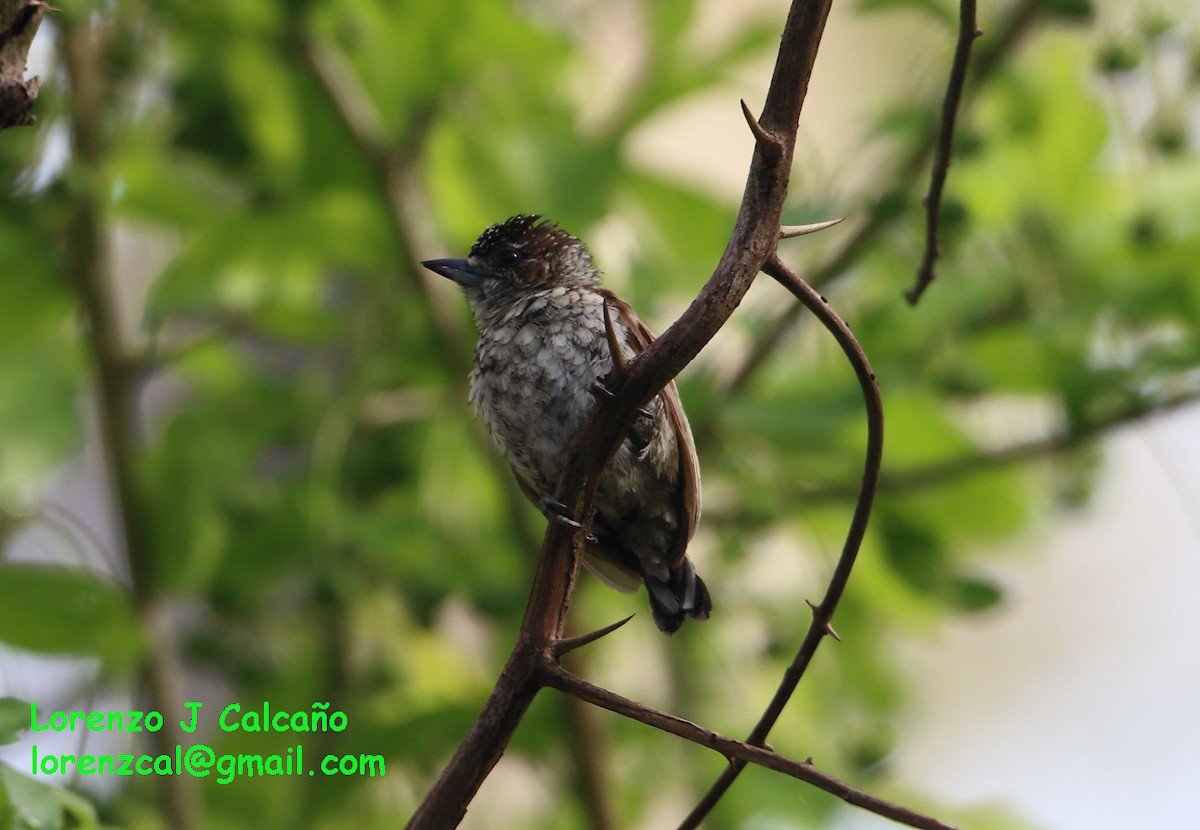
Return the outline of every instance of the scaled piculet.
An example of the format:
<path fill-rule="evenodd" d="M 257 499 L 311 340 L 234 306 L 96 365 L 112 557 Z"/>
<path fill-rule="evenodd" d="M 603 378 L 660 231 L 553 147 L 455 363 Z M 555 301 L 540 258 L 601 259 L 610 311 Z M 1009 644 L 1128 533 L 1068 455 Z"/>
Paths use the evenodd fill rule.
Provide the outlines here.
<path fill-rule="evenodd" d="M 553 499 L 570 443 L 581 427 L 614 364 L 605 307 L 623 363 L 648 347 L 654 336 L 624 301 L 599 285 L 599 274 L 582 242 L 537 215 L 518 215 L 484 231 L 466 258 L 424 261 L 424 266 L 462 286 L 479 332 L 470 382 L 470 398 L 514 472 L 523 492 L 548 515 L 562 508 Z M 645 583 L 655 623 L 665 633 L 675 632 L 687 617 L 706 619 L 711 611 L 710 594 L 685 553 L 701 514 L 699 468 L 691 432 L 673 381 L 645 406 L 603 473 L 596 493 L 592 537 L 585 544 L 583 565 L 612 587 L 629 593 Z"/>

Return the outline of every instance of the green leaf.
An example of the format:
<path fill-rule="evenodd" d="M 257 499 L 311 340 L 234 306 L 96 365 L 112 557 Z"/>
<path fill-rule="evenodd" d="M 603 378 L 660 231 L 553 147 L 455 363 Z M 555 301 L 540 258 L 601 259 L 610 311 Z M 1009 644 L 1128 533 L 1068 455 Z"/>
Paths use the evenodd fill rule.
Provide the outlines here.
<path fill-rule="evenodd" d="M 18 733 L 28 728 L 30 717 L 30 704 L 26 701 L 14 697 L 6 696 L 0 698 L 0 745 L 8 744 L 16 742 Z"/>
<path fill-rule="evenodd" d="M 953 423 L 946 411 L 942 401 L 911 389 L 895 392 L 885 391 L 885 406 L 888 428 L 888 451 L 887 468 L 893 470 L 924 466 L 957 458 L 970 450 L 970 444 Z M 847 428 L 861 430 L 856 424 Z"/>
<path fill-rule="evenodd" d="M 953 578 L 948 589 L 950 601 L 958 608 L 966 612 L 977 612 L 994 608 L 1003 598 L 1004 594 L 998 584 L 991 580 L 981 577 L 960 575 Z"/>
<path fill-rule="evenodd" d="M 95 807 L 86 798 L 64 788 L 49 785 L 25 776 L 6 764 L 0 763 L 0 818 L 5 818 L 5 806 L 10 818 L 12 830 L 95 830 L 99 827 Z"/>
<path fill-rule="evenodd" d="M 45 473 L 52 464 L 59 463 L 80 441 L 80 427 L 75 405 L 78 394 L 77 355 L 74 349 L 57 338 L 47 338 L 41 341 L 27 342 L 20 350 L 0 351 L 0 375 L 4 390 L 0 397 L 0 433 L 4 439 L 0 447 L 0 495 L 14 486 L 20 487 Z"/>
<path fill-rule="evenodd" d="M 1027 331 L 1010 327 L 983 333 L 966 344 L 964 359 L 970 367 L 984 382 L 988 390 L 995 392 L 1009 392 L 1023 394 L 1035 394 L 1044 392 L 1048 384 L 1054 380 L 1053 355 Z"/>
<path fill-rule="evenodd" d="M 53 565 L 6 563 L 0 565 L 0 640 L 20 648 L 54 654 L 97 655 L 110 660 L 122 661 L 131 658 L 139 649 L 139 637 L 132 617 L 128 594 L 124 589 L 94 574 L 75 568 Z"/>
<path fill-rule="evenodd" d="M 1111 37 L 1100 45 L 1096 58 L 1096 67 L 1102 74 L 1119 74 L 1131 72 L 1141 65 L 1145 57 L 1145 49 L 1143 41 L 1130 34 Z"/>
<path fill-rule="evenodd" d="M 909 586 L 920 592 L 934 594 L 939 592 L 949 576 L 947 569 L 949 562 L 943 539 L 930 524 L 920 521 L 915 514 L 906 514 L 896 511 L 883 509 L 878 518 L 878 527 L 885 541 L 885 551 L 890 564 Z M 886 507 L 885 501 L 880 507 Z"/>

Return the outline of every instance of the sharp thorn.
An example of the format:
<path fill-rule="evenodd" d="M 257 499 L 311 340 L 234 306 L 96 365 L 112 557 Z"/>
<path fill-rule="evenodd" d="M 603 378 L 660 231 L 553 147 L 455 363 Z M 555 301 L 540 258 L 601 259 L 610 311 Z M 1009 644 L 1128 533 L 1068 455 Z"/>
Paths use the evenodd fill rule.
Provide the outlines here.
<path fill-rule="evenodd" d="M 579 636 L 556 640 L 551 647 L 555 656 L 560 656 L 574 650 L 591 643 L 609 634 L 623 626 L 631 620 L 634 614 L 595 631 Z"/>
<path fill-rule="evenodd" d="M 556 514 L 552 514 L 548 517 L 551 521 L 575 530 L 579 530 L 582 529 L 582 524 L 566 515 Z"/>
<path fill-rule="evenodd" d="M 779 232 L 779 239 L 788 239 L 817 232 L 838 224 L 844 221 L 844 217 L 841 218 L 803 225 L 785 225 L 780 227 Z"/>
<path fill-rule="evenodd" d="M 611 399 L 615 397 L 614 393 L 605 386 L 603 382 L 599 380 L 597 380 L 590 385 L 589 390 L 594 396 L 603 396 Z"/>
<path fill-rule="evenodd" d="M 558 524 L 577 530 L 582 529 L 583 525 L 579 522 L 567 515 L 567 507 L 562 503 L 550 498 L 542 498 L 538 504 L 538 508 L 547 519 Z"/>
<path fill-rule="evenodd" d="M 740 102 L 743 114 L 746 121 L 758 144 L 764 148 L 776 152 L 779 150 L 779 141 L 764 129 L 753 114 L 743 98 Z"/>
<path fill-rule="evenodd" d="M 824 633 L 832 637 L 839 642 L 841 642 L 841 638 L 833 628 L 830 622 L 826 621 L 823 625 L 823 629 Z M 805 602 L 811 610 L 815 618 L 820 611 L 820 608 L 810 600 L 806 599 Z"/>

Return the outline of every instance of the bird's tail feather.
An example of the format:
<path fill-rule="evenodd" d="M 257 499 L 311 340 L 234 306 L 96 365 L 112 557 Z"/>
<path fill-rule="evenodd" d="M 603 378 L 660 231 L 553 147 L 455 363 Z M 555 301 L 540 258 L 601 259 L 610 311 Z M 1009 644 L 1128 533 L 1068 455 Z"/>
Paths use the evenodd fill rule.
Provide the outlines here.
<path fill-rule="evenodd" d="M 696 573 L 690 560 L 686 558 L 677 566 L 671 569 L 667 581 L 646 573 L 644 580 L 648 592 L 652 614 L 657 627 L 665 633 L 671 634 L 678 630 L 688 616 L 698 620 L 707 619 L 712 609 L 711 597 L 704 582 Z"/>

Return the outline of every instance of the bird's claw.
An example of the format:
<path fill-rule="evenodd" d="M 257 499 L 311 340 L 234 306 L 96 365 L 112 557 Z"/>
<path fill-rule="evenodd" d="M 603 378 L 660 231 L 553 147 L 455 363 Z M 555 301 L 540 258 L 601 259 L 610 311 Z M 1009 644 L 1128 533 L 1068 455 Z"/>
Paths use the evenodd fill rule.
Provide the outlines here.
<path fill-rule="evenodd" d="M 615 397 L 615 394 L 610 390 L 607 387 L 602 380 L 596 380 L 589 386 L 589 390 L 594 396 L 598 397 L 602 396 L 610 399 Z"/>
<path fill-rule="evenodd" d="M 588 390 L 596 397 L 602 396 L 610 399 L 615 398 L 615 394 L 605 385 L 602 379 L 593 381 Z M 645 408 L 638 408 L 637 412 L 642 416 L 649 419 L 653 417 L 649 410 Z"/>
<path fill-rule="evenodd" d="M 538 504 L 538 508 L 547 519 L 558 524 L 577 530 L 582 529 L 582 524 L 569 516 L 567 512 L 567 506 L 558 501 L 550 498 L 542 498 Z"/>

